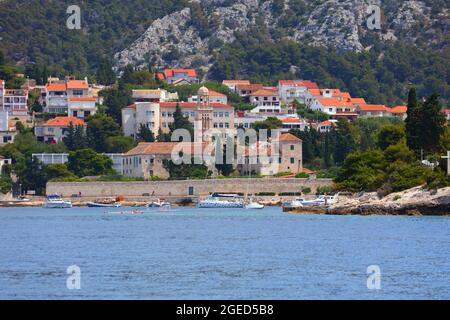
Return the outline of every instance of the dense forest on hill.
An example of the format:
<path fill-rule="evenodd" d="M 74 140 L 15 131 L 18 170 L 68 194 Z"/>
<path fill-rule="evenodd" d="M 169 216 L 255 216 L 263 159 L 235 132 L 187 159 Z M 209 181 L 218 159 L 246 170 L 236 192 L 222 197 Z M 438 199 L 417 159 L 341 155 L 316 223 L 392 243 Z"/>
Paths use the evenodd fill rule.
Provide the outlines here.
<path fill-rule="evenodd" d="M 0 49 L 12 60 L 20 64 L 35 63 L 42 65 L 47 65 L 52 73 L 73 73 L 83 75 L 95 70 L 102 56 L 112 57 L 114 53 L 128 45 L 144 32 L 152 21 L 184 6 L 184 0 L 129 0 L 125 1 L 113 0 L 100 0 L 78 1 L 61 0 L 57 1 L 47 0 L 34 0 L 24 1 L 0 1 Z M 66 21 L 69 16 L 66 12 L 67 7 L 74 4 L 80 5 L 82 30 L 69 30 L 66 26 Z"/>
<path fill-rule="evenodd" d="M 405 43 L 385 46 L 381 44 L 376 45 L 369 52 L 357 53 L 349 51 L 344 53 L 328 48 L 307 46 L 290 41 L 272 42 L 259 42 L 243 36 L 238 41 L 224 47 L 215 58 L 215 63 L 211 71 L 211 77 L 217 80 L 239 78 L 248 78 L 255 82 L 274 84 L 280 79 L 288 79 L 301 78 L 316 81 L 322 87 L 338 88 L 349 91 L 355 97 L 364 97 L 370 103 L 383 103 L 389 105 L 404 103 L 404 99 L 407 95 L 408 89 L 412 84 L 417 88 L 419 97 L 425 97 L 434 92 L 438 92 L 442 95 L 442 99 L 448 101 L 450 97 L 450 75 L 448 67 L 450 63 L 450 48 L 441 49 L 421 48 Z"/>

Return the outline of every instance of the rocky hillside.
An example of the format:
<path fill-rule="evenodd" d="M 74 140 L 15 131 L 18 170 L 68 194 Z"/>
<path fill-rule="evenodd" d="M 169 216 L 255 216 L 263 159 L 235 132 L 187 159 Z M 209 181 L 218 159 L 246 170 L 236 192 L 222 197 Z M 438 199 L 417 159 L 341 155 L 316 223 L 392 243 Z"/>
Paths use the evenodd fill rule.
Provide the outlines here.
<path fill-rule="evenodd" d="M 274 41 L 289 39 L 315 46 L 331 47 L 346 51 L 350 50 L 358 52 L 370 49 L 375 39 L 390 42 L 401 40 L 407 41 L 423 47 L 441 47 L 447 44 L 450 21 L 448 1 L 421 1 L 411 0 L 407 1 L 329 0 L 272 0 L 268 1 L 256 0 L 202 0 L 190 2 L 186 8 L 172 13 L 154 21 L 144 33 L 126 49 L 116 54 L 119 68 L 129 64 L 144 65 L 151 59 L 155 65 L 190 66 L 196 67 L 203 66 L 205 70 L 211 65 L 214 52 L 224 44 L 236 41 L 236 32 L 253 37 L 258 32 Z M 380 31 L 367 29 L 367 18 L 371 15 L 366 13 L 369 2 L 380 6 L 382 15 Z"/>

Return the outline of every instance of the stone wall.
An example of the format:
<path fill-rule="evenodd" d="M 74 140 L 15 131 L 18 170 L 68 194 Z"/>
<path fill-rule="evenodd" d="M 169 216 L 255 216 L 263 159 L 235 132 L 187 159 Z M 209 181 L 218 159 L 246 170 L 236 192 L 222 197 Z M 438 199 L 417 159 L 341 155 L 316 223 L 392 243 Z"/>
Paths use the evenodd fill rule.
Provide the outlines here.
<path fill-rule="evenodd" d="M 136 197 L 145 195 L 166 197 L 171 196 L 179 196 L 183 197 L 192 196 L 205 196 L 212 192 L 220 192 L 252 194 L 264 192 L 284 193 L 287 192 L 299 192 L 304 188 L 311 188 L 313 193 L 320 186 L 332 186 L 332 179 L 324 179 L 266 178 L 240 178 L 238 179 L 221 179 L 199 180 L 166 181 L 144 182 L 49 182 L 47 185 L 47 194 L 59 194 L 66 198 L 81 192 L 82 197 L 109 197 L 113 196 Z"/>

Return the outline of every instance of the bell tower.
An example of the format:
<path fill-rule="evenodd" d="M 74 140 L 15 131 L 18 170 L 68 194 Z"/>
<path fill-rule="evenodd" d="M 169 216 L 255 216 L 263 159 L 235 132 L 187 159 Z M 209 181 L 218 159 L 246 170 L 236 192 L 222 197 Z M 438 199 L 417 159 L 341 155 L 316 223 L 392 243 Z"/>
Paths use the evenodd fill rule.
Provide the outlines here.
<path fill-rule="evenodd" d="M 207 131 L 212 128 L 213 114 L 213 109 L 210 104 L 209 95 L 209 91 L 206 87 L 202 86 L 198 91 L 197 103 L 196 110 L 196 116 L 195 120 L 196 124 L 195 129 L 195 142 L 209 142 L 211 137 L 207 136 Z"/>

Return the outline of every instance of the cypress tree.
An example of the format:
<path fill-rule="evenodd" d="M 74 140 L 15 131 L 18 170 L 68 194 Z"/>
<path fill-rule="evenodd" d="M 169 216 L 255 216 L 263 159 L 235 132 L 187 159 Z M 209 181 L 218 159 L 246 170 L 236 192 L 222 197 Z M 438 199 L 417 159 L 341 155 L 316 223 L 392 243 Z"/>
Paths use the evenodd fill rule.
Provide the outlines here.
<path fill-rule="evenodd" d="M 408 95 L 408 102 L 407 106 L 408 108 L 407 113 L 407 117 L 405 121 L 406 125 L 406 130 L 407 144 L 410 149 L 415 151 L 419 151 L 421 147 L 421 114 L 417 99 L 416 90 L 415 88 L 411 88 Z"/>
<path fill-rule="evenodd" d="M 439 95 L 435 93 L 429 97 L 423 105 L 421 109 L 421 116 L 422 124 L 420 128 L 421 130 L 421 147 L 427 152 L 433 153 L 439 151 L 440 147 L 440 143 L 441 137 L 444 131 L 444 126 L 446 122 L 445 116 L 442 112 L 442 107 L 439 101 Z"/>

